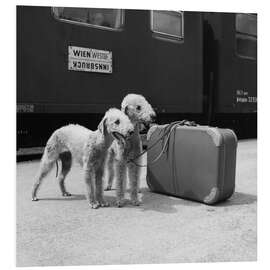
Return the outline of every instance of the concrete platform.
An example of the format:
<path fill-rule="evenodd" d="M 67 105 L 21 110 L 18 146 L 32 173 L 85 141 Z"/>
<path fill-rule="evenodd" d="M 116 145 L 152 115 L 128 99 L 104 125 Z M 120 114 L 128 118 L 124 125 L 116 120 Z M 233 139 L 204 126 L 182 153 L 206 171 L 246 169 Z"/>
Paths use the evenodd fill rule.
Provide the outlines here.
<path fill-rule="evenodd" d="M 74 196 L 67 198 L 61 197 L 58 185 L 55 179 L 55 170 L 46 178 L 40 190 L 39 197 L 43 199 L 35 203 L 31 201 L 31 189 L 39 161 L 17 163 L 17 266 L 89 265 L 94 264 L 132 264 L 194 262 L 253 261 L 257 258 L 257 140 L 239 141 L 237 157 L 236 191 L 230 200 L 216 206 L 209 206 L 172 197 L 151 193 L 147 187 L 144 174 L 141 184 L 142 188 L 141 198 L 144 203 L 139 207 L 134 207 L 129 204 L 123 208 L 112 207 L 95 210 L 90 209 L 83 194 L 85 189 L 81 169 L 75 165 L 67 179 L 67 188 Z M 115 190 L 105 192 L 105 196 L 108 201 L 113 202 L 115 198 Z"/>

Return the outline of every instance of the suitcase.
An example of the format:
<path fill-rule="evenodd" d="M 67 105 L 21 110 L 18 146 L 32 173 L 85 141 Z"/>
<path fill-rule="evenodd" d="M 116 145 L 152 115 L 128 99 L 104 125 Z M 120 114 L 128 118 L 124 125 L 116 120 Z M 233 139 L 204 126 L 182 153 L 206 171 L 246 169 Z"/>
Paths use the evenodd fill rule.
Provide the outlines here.
<path fill-rule="evenodd" d="M 227 199 L 233 194 L 235 186 L 236 153 L 237 145 L 237 138 L 234 132 L 229 129 L 223 129 L 206 126 L 180 126 L 178 122 L 163 126 L 157 125 L 151 127 L 148 133 L 147 170 L 147 183 L 151 191 L 175 196 L 186 199 L 198 201 L 207 204 L 214 204 Z"/>

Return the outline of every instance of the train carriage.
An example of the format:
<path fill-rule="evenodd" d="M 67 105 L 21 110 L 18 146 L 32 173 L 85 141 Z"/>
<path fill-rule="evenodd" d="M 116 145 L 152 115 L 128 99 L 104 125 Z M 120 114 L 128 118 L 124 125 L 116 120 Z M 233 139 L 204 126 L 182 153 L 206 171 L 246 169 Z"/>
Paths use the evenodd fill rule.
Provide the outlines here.
<path fill-rule="evenodd" d="M 215 13 L 206 13 L 205 16 L 205 69 L 205 86 L 207 90 L 209 98 L 209 104 L 208 108 L 210 116 L 210 123 L 213 125 L 220 125 L 233 128 L 236 132 L 239 138 L 252 137 L 257 137 L 257 18 L 256 14 Z M 207 83 L 207 79 L 211 81 Z"/>
<path fill-rule="evenodd" d="M 177 11 L 137 10 L 103 9 L 98 8 L 76 8 L 17 6 L 17 117 L 18 147 L 35 146 L 43 145 L 52 131 L 62 125 L 73 122 L 95 129 L 104 111 L 113 106 L 119 107 L 122 99 L 129 92 L 144 94 L 159 114 L 157 121 L 161 123 L 186 118 L 197 121 L 201 124 L 224 125 L 235 129 L 239 136 L 256 136 L 257 80 L 257 30 L 256 15 L 250 14 L 186 12 Z"/>

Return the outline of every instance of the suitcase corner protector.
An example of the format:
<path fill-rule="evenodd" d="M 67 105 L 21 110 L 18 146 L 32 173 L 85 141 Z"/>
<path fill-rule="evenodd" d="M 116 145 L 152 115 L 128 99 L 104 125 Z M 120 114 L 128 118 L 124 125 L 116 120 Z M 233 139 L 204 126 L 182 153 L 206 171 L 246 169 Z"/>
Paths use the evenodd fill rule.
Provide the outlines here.
<path fill-rule="evenodd" d="M 207 133 L 212 139 L 214 143 L 217 147 L 221 145 L 222 143 L 222 139 L 223 139 L 221 134 L 220 133 L 217 128 L 209 128 L 208 130 L 207 128 Z"/>
<path fill-rule="evenodd" d="M 203 202 L 207 204 L 214 204 L 217 200 L 219 196 L 219 192 L 220 193 L 218 188 L 217 187 L 213 187 L 208 195 L 204 198 Z"/>

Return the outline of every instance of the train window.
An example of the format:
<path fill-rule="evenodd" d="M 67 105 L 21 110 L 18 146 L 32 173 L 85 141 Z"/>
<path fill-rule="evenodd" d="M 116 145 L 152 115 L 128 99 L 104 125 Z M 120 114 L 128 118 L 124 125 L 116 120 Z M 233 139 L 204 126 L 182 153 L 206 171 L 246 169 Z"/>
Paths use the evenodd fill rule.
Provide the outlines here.
<path fill-rule="evenodd" d="M 239 56 L 242 57 L 253 59 L 257 59 L 257 15 L 251 14 L 236 14 L 236 20 L 235 24 L 236 32 L 236 51 Z"/>
<path fill-rule="evenodd" d="M 237 14 L 236 17 L 236 31 L 240 33 L 246 34 L 254 36 L 257 36 L 257 17 L 256 15 L 246 14 Z"/>
<path fill-rule="evenodd" d="M 184 36 L 183 25 L 183 12 L 177 11 L 152 11 L 151 14 L 151 30 L 154 32 L 159 34 L 177 38 L 181 40 Z"/>
<path fill-rule="evenodd" d="M 56 18 L 66 22 L 76 23 L 89 26 L 106 29 L 120 29 L 123 25 L 123 10 L 117 9 L 112 9 L 90 8 L 81 8 L 59 7 L 53 7 L 52 10 L 53 13 Z"/>

